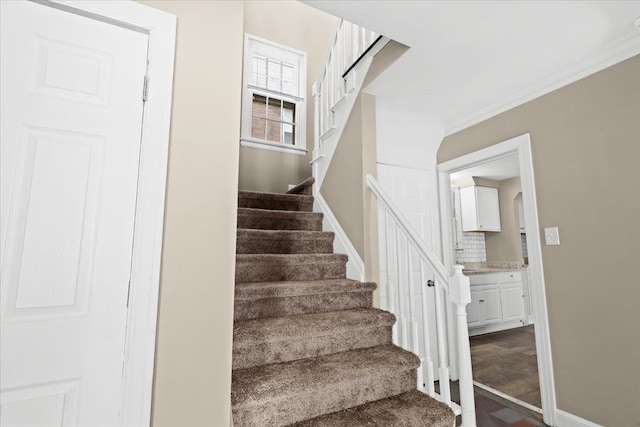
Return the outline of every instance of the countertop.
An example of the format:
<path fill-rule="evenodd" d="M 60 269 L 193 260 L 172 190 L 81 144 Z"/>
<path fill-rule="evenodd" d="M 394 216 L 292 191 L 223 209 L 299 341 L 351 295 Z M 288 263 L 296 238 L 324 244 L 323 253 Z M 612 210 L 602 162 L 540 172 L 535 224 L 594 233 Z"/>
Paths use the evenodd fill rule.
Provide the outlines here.
<path fill-rule="evenodd" d="M 460 264 L 465 266 L 462 274 L 469 275 L 499 272 L 520 271 L 528 267 L 527 265 L 523 265 L 519 262 L 515 261 L 516 262 L 461 262 Z"/>

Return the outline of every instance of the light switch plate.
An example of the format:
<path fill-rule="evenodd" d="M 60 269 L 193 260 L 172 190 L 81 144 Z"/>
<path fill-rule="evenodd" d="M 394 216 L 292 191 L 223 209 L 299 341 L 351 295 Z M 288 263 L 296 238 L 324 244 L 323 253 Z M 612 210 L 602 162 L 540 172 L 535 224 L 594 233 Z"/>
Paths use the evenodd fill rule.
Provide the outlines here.
<path fill-rule="evenodd" d="M 558 227 L 548 227 L 544 229 L 545 233 L 545 239 L 546 245 L 560 245 L 560 243 Z"/>

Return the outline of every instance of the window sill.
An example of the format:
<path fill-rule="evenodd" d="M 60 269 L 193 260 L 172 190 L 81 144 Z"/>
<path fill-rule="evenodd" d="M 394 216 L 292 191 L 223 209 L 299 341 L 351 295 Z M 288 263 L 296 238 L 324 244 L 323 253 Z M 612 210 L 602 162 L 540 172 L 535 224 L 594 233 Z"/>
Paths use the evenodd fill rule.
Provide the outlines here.
<path fill-rule="evenodd" d="M 294 146 L 268 142 L 260 140 L 247 138 L 241 138 L 240 142 L 241 146 L 253 148 L 264 149 L 264 150 L 280 152 L 291 154 L 301 155 L 303 156 L 307 154 L 307 150 L 303 148 Z"/>

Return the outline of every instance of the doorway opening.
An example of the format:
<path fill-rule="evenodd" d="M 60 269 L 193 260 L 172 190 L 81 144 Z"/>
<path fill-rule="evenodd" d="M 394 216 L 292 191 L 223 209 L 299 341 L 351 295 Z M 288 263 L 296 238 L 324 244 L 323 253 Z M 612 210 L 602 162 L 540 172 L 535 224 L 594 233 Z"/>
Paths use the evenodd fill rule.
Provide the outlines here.
<path fill-rule="evenodd" d="M 464 273 L 470 278 L 472 301 L 467 307 L 474 381 L 478 387 L 542 414 L 546 424 L 555 425 L 555 397 L 540 243 L 529 134 L 526 134 L 438 165 L 443 239 L 442 243 L 445 264 L 449 269 L 455 264 L 465 265 Z"/>

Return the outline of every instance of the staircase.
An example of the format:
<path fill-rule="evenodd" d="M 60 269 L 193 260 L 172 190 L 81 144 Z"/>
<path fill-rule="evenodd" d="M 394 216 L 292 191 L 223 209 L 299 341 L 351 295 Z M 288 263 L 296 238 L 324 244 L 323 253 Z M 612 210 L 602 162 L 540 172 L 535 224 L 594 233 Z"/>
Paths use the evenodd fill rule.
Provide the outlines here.
<path fill-rule="evenodd" d="M 376 285 L 346 279 L 347 256 L 333 253 L 333 233 L 322 232 L 322 213 L 313 213 L 312 178 L 283 194 L 239 192 L 233 353 L 232 404 L 234 426 L 406 426 L 453 426 L 455 419 L 450 407 L 418 391 L 416 371 L 421 362 L 415 355 L 392 344 L 393 314 L 372 308 L 372 295 Z"/>

